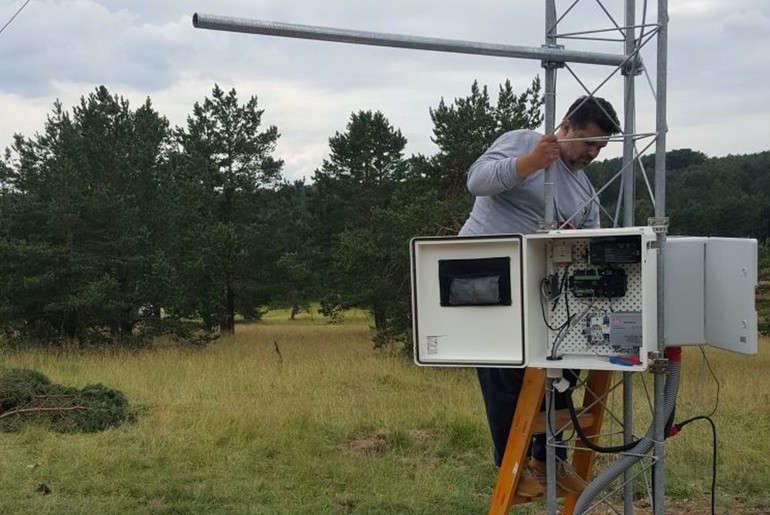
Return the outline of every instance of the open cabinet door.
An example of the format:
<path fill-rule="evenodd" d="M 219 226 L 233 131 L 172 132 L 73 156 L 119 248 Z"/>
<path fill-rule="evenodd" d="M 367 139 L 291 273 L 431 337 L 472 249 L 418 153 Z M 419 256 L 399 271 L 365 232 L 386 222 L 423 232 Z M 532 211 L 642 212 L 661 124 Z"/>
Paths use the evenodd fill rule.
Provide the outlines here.
<path fill-rule="evenodd" d="M 755 303 L 755 291 L 757 284 L 757 241 L 752 239 L 722 238 L 708 238 L 706 245 L 705 304 L 705 334 L 707 343 L 712 346 L 739 353 L 752 355 L 757 354 L 757 315 Z"/>
<path fill-rule="evenodd" d="M 706 237 L 687 237 L 673 236 L 666 239 L 664 257 L 664 291 L 665 337 L 667 346 L 700 345 L 706 344 L 705 327 L 705 272 Z"/>
<path fill-rule="evenodd" d="M 518 234 L 474 237 L 436 237 L 414 238 L 411 243 L 412 292 L 414 357 L 417 364 L 435 366 L 460 366 L 521 367 L 525 365 L 522 293 L 522 237 Z"/>

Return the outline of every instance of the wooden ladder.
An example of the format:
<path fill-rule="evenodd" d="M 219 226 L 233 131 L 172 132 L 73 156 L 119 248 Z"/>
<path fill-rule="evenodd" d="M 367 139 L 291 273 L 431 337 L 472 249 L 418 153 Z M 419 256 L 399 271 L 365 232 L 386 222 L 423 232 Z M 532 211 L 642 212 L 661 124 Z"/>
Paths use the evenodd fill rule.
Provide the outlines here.
<path fill-rule="evenodd" d="M 546 433 L 546 424 L 545 413 L 540 410 L 545 395 L 546 373 L 544 369 L 526 368 L 521 391 L 517 404 L 502 463 L 500 467 L 488 514 L 493 515 L 507 514 L 513 504 L 535 501 L 545 497 L 525 498 L 515 495 L 523 465 L 528 458 L 527 453 L 533 434 Z M 601 430 L 604 408 L 603 399 L 609 391 L 612 375 L 612 371 L 594 370 L 589 372 L 582 406 L 587 406 L 587 409 L 576 408 L 580 425 L 591 441 L 595 444 Z M 587 482 L 590 477 L 595 457 L 595 452 L 587 448 L 578 440 L 577 449 L 573 452 L 572 465 L 577 474 Z M 556 420 L 555 428 L 561 428 L 571 422 L 568 410 L 556 410 L 555 416 Z M 566 497 L 563 514 L 572 515 L 579 494 L 571 494 Z"/>

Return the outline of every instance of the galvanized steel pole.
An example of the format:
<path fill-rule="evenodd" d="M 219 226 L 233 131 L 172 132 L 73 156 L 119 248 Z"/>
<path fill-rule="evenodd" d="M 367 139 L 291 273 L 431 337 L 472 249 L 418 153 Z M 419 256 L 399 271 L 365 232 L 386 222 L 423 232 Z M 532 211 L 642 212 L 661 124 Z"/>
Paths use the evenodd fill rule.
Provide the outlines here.
<path fill-rule="evenodd" d="M 658 224 L 665 226 L 666 150 L 667 117 L 666 119 L 667 72 L 668 0 L 658 0 L 657 70 L 656 129 L 657 135 L 655 161 L 655 214 Z M 665 374 L 661 367 L 656 367 L 654 383 L 654 434 L 655 442 L 653 455 L 656 459 L 653 469 L 653 514 L 663 515 L 665 498 L 665 427 L 664 404 Z M 664 290 L 664 258 L 666 234 L 664 229 L 658 232 L 657 287 L 657 332 L 659 357 L 664 359 L 665 345 Z"/>
<path fill-rule="evenodd" d="M 623 187 L 624 227 L 630 227 L 634 225 L 635 189 L 634 142 L 633 135 L 635 131 L 635 81 L 637 69 L 633 62 L 628 64 L 623 71 L 624 79 L 624 121 L 623 164 L 624 170 L 622 183 Z M 624 443 L 629 443 L 633 438 L 633 372 L 623 372 L 623 427 Z M 635 36 L 635 0 L 626 0 L 625 9 L 625 55 L 631 55 L 635 50 L 636 45 Z M 633 470 L 630 468 L 624 472 L 624 515 L 632 515 L 634 510 L 633 503 Z"/>
<path fill-rule="evenodd" d="M 548 421 L 546 435 L 546 479 L 547 513 L 551 515 L 555 515 L 557 510 L 556 497 L 556 460 L 554 431 L 555 427 L 555 401 L 554 376 L 557 371 L 549 370 L 547 376 L 545 398 L 546 417 Z M 556 84 L 558 63 L 551 61 L 543 61 L 545 96 L 544 100 L 545 118 L 545 134 L 553 134 L 556 124 Z M 551 224 L 555 221 L 554 204 L 554 185 L 555 165 L 552 164 L 544 169 L 544 219 L 546 228 L 551 228 Z M 545 0 L 545 41 L 544 48 L 553 50 L 558 48 L 555 35 L 557 22 L 555 0 Z"/>
<path fill-rule="evenodd" d="M 617 66 L 624 62 L 625 56 L 620 55 L 581 51 L 570 51 L 556 48 L 519 46 L 394 34 L 363 31 L 238 18 L 197 13 L 193 14 L 193 26 L 197 28 L 266 35 L 357 44 L 467 54 L 540 60 L 562 63 L 567 62 Z"/>
<path fill-rule="evenodd" d="M 657 72 L 656 95 L 656 143 L 655 166 L 655 216 L 659 218 L 665 217 L 666 209 L 666 138 L 668 129 L 666 116 L 667 110 L 667 66 L 668 0 L 658 0 L 658 18 L 659 30 L 657 38 Z"/>
<path fill-rule="evenodd" d="M 543 64 L 544 70 L 544 130 L 547 135 L 554 132 L 556 125 L 556 83 L 558 63 L 544 59 Z M 547 225 L 554 222 L 553 187 L 553 165 L 546 168 L 544 172 L 544 220 Z M 556 17 L 555 0 L 546 0 L 546 20 L 545 27 L 546 31 L 544 48 L 557 49 L 556 38 L 552 35 L 555 31 Z"/>

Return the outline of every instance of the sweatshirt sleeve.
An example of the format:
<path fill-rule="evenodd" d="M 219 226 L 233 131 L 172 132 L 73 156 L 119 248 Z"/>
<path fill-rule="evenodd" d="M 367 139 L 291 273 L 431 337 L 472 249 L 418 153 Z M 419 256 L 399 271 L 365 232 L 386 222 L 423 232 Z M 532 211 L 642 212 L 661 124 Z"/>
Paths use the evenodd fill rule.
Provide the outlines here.
<path fill-rule="evenodd" d="M 477 159 L 469 169 L 467 181 L 468 190 L 475 196 L 492 196 L 514 188 L 521 182 L 516 173 L 516 162 L 519 156 L 524 155 L 529 152 L 539 139 L 539 135 L 533 131 L 523 130 L 519 130 L 506 133 L 499 137 L 482 156 Z"/>

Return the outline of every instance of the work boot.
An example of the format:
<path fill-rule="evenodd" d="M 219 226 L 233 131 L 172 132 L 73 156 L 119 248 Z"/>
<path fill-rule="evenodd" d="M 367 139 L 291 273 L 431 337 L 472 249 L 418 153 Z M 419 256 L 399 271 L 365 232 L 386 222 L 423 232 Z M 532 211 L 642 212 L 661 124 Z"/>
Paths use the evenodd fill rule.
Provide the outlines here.
<path fill-rule="evenodd" d="M 587 484 L 585 480 L 581 478 L 569 464 L 561 460 L 557 460 L 556 465 L 556 482 L 557 490 L 564 494 L 574 494 L 582 492 Z M 546 462 L 532 458 L 530 461 L 530 469 L 534 474 L 537 480 L 545 484 L 546 480 Z"/>
<path fill-rule="evenodd" d="M 545 495 L 545 490 L 537 476 L 528 463 L 524 462 L 516 491 L 516 495 L 520 497 L 530 498 L 539 497 Z"/>

